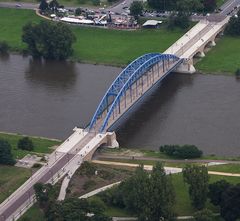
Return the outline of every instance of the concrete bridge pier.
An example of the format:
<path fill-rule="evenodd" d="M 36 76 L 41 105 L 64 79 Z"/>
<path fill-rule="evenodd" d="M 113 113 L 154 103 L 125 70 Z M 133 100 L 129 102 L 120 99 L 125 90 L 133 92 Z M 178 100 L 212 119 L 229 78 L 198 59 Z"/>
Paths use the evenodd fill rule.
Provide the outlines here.
<path fill-rule="evenodd" d="M 192 74 L 196 72 L 196 70 L 193 64 L 193 59 L 185 59 L 183 63 L 175 70 L 175 72 L 180 73 Z"/>
<path fill-rule="evenodd" d="M 209 44 L 210 47 L 212 47 L 216 46 L 216 44 L 214 40 L 212 40 Z"/>
<path fill-rule="evenodd" d="M 119 148 L 119 144 L 116 138 L 116 133 L 114 132 L 108 132 L 107 135 L 107 141 L 106 146 L 110 148 Z"/>

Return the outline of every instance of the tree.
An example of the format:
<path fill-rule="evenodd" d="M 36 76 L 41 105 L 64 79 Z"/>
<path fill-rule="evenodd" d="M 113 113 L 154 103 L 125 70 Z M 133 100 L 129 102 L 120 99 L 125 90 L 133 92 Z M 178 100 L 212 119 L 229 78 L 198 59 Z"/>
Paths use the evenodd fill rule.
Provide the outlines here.
<path fill-rule="evenodd" d="M 240 184 L 238 184 L 234 186 L 230 186 L 227 190 L 223 192 L 220 207 L 220 212 L 222 217 L 227 221 L 234 221 L 240 218 Z"/>
<path fill-rule="evenodd" d="M 205 0 L 203 1 L 204 9 L 206 12 L 213 12 L 216 8 L 217 7 L 216 0 Z"/>
<path fill-rule="evenodd" d="M 59 2 L 58 4 L 57 0 L 52 0 L 49 4 L 49 8 L 54 11 L 58 8 L 59 8 Z"/>
<path fill-rule="evenodd" d="M 235 73 L 236 77 L 240 77 L 240 68 L 238 68 Z"/>
<path fill-rule="evenodd" d="M 31 151 L 35 148 L 34 147 L 32 140 L 28 137 L 24 137 L 21 139 L 19 139 L 17 146 L 19 149 Z"/>
<path fill-rule="evenodd" d="M 178 0 L 177 3 L 177 9 L 178 11 L 183 13 L 189 15 L 193 12 L 199 12 L 203 10 L 203 3 L 202 5 L 201 1 L 197 0 Z"/>
<path fill-rule="evenodd" d="M 176 4 L 177 0 L 147 0 L 148 4 L 150 7 L 155 9 L 159 11 L 164 11 L 166 10 L 171 11 L 175 9 L 176 9 Z"/>
<path fill-rule="evenodd" d="M 45 209 L 47 206 L 47 202 L 48 202 L 50 198 L 49 199 L 50 192 L 52 189 L 52 185 L 50 184 L 37 183 L 34 185 L 34 189 L 37 201 L 38 202 L 40 207 Z"/>
<path fill-rule="evenodd" d="M 7 43 L 8 42 L 2 41 L 0 41 L 0 54 L 6 54 L 8 51 L 10 47 L 9 46 Z"/>
<path fill-rule="evenodd" d="M 48 9 L 49 6 L 46 0 L 41 0 L 39 7 L 39 9 L 42 11 L 46 11 L 44 10 Z"/>
<path fill-rule="evenodd" d="M 77 16 L 81 15 L 82 11 L 82 9 L 80 8 L 76 8 L 75 13 L 76 17 Z"/>
<path fill-rule="evenodd" d="M 104 209 L 104 204 L 98 201 L 94 200 L 90 201 L 90 202 L 84 199 L 73 198 L 69 198 L 61 202 L 56 202 L 52 203 L 48 212 L 46 215 L 48 221 L 71 221 L 75 220 L 84 221 L 108 221 L 112 220 L 108 216 L 104 215 L 105 207 Z M 88 214 L 93 214 L 89 216 Z"/>
<path fill-rule="evenodd" d="M 0 140 L 0 164 L 13 165 L 15 164 L 15 161 L 11 152 L 11 146 L 8 141 L 1 139 Z"/>
<path fill-rule="evenodd" d="M 229 187 L 230 187 L 230 183 L 229 183 L 225 180 L 220 180 L 216 182 L 209 185 L 209 191 L 208 196 L 210 199 L 211 203 L 215 205 L 216 206 L 220 205 L 220 204 L 222 200 L 222 195 L 225 190 Z"/>
<path fill-rule="evenodd" d="M 226 34 L 234 36 L 240 36 L 240 11 L 239 11 L 236 16 L 232 16 L 229 21 L 226 27 L 225 32 Z"/>
<path fill-rule="evenodd" d="M 142 2 L 138 1 L 133 1 L 130 6 L 130 13 L 133 17 L 134 16 L 135 19 L 137 19 L 139 15 L 141 15 L 143 10 L 143 6 Z"/>
<path fill-rule="evenodd" d="M 27 44 L 30 54 L 35 57 L 42 57 L 46 59 L 64 60 L 70 56 L 73 52 L 72 45 L 76 40 L 70 28 L 66 25 L 62 23 L 56 23 L 44 21 L 39 22 L 41 23 L 35 25 L 31 23 L 29 23 L 23 27 L 23 31 L 22 38 L 23 42 Z"/>
<path fill-rule="evenodd" d="M 183 174 L 184 182 L 185 182 L 189 184 L 189 193 L 193 206 L 197 209 L 202 209 L 206 203 L 208 190 L 208 181 L 209 179 L 207 167 L 203 166 L 189 165 L 184 168 L 183 169 Z"/>
<path fill-rule="evenodd" d="M 179 158 L 184 159 L 196 158 L 201 157 L 202 153 L 203 152 L 196 147 L 197 146 L 191 145 L 185 145 L 181 146 L 177 145 L 165 145 L 158 148 L 161 150 L 159 151 L 167 154 L 167 155 Z"/>
<path fill-rule="evenodd" d="M 167 220 L 171 220 L 174 214 L 173 211 L 173 207 L 175 200 L 175 194 L 171 180 L 171 176 L 167 176 L 161 163 L 157 163 L 154 167 L 152 173 L 148 174 L 143 168 L 143 166 L 141 166 L 136 170 L 134 175 L 123 182 L 119 186 L 115 191 L 118 195 L 115 195 L 115 199 L 123 203 L 126 209 L 134 212 L 138 215 L 138 219 L 144 221 L 150 220 L 153 221 L 158 221 L 163 218 Z"/>
<path fill-rule="evenodd" d="M 214 215 L 212 211 L 207 209 L 202 209 L 204 210 L 198 211 L 194 214 L 194 221 L 214 221 L 215 219 L 214 220 Z"/>

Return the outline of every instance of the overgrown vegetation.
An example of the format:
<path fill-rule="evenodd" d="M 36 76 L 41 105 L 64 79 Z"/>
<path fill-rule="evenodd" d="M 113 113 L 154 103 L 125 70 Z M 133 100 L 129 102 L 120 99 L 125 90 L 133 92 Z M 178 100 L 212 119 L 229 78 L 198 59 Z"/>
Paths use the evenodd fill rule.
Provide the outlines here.
<path fill-rule="evenodd" d="M 0 41 L 0 54 L 6 54 L 9 50 L 10 47 L 9 46 L 6 41 Z"/>
<path fill-rule="evenodd" d="M 73 52 L 72 45 L 76 40 L 74 35 L 68 25 L 61 23 L 56 23 L 45 21 L 41 21 L 39 24 L 35 25 L 31 23 L 26 24 L 23 28 L 22 40 L 27 44 L 29 53 L 34 57 L 42 57 L 46 59 L 63 60 L 68 58 Z"/>
<path fill-rule="evenodd" d="M 169 156 L 177 158 L 185 159 L 198 158 L 202 156 L 202 151 L 197 148 L 196 146 L 192 145 L 182 145 L 184 146 L 176 145 L 164 145 L 159 148 L 160 150 L 160 152 L 167 154 Z"/>
<path fill-rule="evenodd" d="M 24 150 L 31 151 L 35 148 L 34 147 L 32 140 L 28 137 L 24 137 L 20 139 L 19 138 L 18 145 L 17 143 L 18 148 Z"/>
<path fill-rule="evenodd" d="M 14 161 L 13 155 L 11 150 L 12 148 L 8 141 L 4 140 L 5 139 L 0 139 L 0 164 L 9 165 L 14 165 L 15 163 L 15 159 Z"/>
<path fill-rule="evenodd" d="M 237 14 L 237 15 L 231 17 L 229 22 L 228 22 L 227 26 L 225 30 L 225 33 L 232 36 L 240 36 L 240 10 Z"/>
<path fill-rule="evenodd" d="M 175 194 L 172 183 L 171 177 L 166 175 L 166 174 L 161 163 L 157 163 L 150 175 L 144 170 L 142 166 L 136 169 L 135 174 L 131 177 L 122 182 L 119 186 L 107 192 L 107 196 L 105 193 L 101 193 L 100 196 L 108 205 L 113 205 L 122 208 L 124 208 L 136 214 L 137 214 L 139 220 L 144 220 L 158 221 L 161 217 L 165 219 L 170 220 L 174 217 L 173 207 L 175 200 Z"/>
<path fill-rule="evenodd" d="M 110 217 L 104 215 L 105 207 L 101 201 L 97 200 L 93 200 L 90 202 L 84 199 L 70 198 L 60 202 L 56 200 L 56 192 L 51 184 L 46 184 L 38 183 L 34 185 L 36 197 L 39 207 L 44 211 L 45 217 L 47 221 L 71 221 L 75 220 L 94 221 L 111 221 Z M 92 216 L 88 214 L 93 214 Z"/>

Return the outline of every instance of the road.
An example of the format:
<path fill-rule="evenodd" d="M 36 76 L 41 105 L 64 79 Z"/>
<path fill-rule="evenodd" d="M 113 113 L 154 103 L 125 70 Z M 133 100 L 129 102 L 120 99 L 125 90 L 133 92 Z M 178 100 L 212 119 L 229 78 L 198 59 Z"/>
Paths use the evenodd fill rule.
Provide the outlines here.
<path fill-rule="evenodd" d="M 55 152 L 51 154 L 52 158 L 47 162 L 49 162 L 40 169 L 27 181 L 15 192 L 12 194 L 15 196 L 10 196 L 9 200 L 3 202 L 0 206 L 0 221 L 5 221 L 28 201 L 29 201 L 34 194 L 34 190 L 33 188 L 34 184 L 39 182 L 44 183 L 50 182 L 54 175 L 55 175 L 64 168 L 65 168 L 74 156 L 96 135 L 88 133 L 88 134 L 82 137 L 80 141 L 76 142 L 76 137 L 70 137 L 64 142 L 66 147 L 66 148 L 71 147 L 67 152 Z M 76 143 L 71 144 L 72 141 Z M 78 134 L 78 130 L 77 132 L 76 134 Z"/>

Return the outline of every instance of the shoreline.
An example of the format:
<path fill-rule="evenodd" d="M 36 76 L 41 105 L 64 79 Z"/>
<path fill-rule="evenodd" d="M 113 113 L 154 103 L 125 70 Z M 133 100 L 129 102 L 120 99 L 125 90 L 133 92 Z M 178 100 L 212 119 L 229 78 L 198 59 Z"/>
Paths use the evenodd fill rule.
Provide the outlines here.
<path fill-rule="evenodd" d="M 0 134 L 12 135 L 17 136 L 21 136 L 33 138 L 47 140 L 55 141 L 60 142 L 64 141 L 59 139 L 53 138 L 44 137 L 40 136 L 28 135 L 19 133 L 9 132 L 4 131 L 0 131 Z"/>

